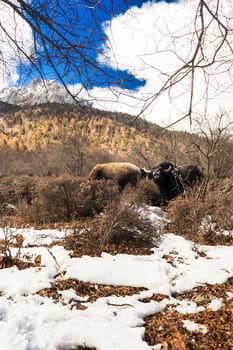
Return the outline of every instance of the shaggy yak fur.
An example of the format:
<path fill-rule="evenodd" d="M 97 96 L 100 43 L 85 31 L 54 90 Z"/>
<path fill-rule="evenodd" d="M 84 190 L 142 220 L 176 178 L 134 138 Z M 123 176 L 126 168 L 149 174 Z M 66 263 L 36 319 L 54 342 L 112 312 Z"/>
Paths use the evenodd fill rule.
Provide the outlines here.
<path fill-rule="evenodd" d="M 115 181 L 119 185 L 120 189 L 124 189 L 125 186 L 129 184 L 133 186 L 136 186 L 142 177 L 146 179 L 146 174 L 138 167 L 132 163 L 124 162 L 116 162 L 112 163 L 97 164 L 94 166 L 89 174 L 88 178 L 91 180 L 109 179 Z"/>
<path fill-rule="evenodd" d="M 161 204 L 165 205 L 170 200 L 176 197 L 181 194 L 184 190 L 184 189 L 178 176 L 175 175 L 175 166 L 170 162 L 163 162 L 156 166 L 152 167 L 154 181 L 159 187 L 162 200 Z"/>
<path fill-rule="evenodd" d="M 198 166 L 189 164 L 191 165 L 187 165 L 179 166 L 178 168 L 177 175 L 180 176 L 181 181 L 184 186 L 191 186 L 200 183 L 204 176 Z"/>
<path fill-rule="evenodd" d="M 194 185 L 200 183 L 200 182 L 204 176 L 200 169 L 195 165 L 188 165 L 176 167 L 170 162 L 163 162 L 158 165 L 152 168 L 154 181 L 159 186 L 162 199 L 162 203 L 166 204 L 170 200 L 178 196 L 185 191 L 186 188 Z"/>

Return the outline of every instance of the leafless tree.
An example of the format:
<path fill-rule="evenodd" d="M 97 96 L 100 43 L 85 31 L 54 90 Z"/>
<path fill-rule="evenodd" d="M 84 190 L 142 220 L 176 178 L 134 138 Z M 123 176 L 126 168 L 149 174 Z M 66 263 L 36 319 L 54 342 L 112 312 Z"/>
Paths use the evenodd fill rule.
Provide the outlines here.
<path fill-rule="evenodd" d="M 194 97 L 196 88 L 198 90 L 197 75 L 201 73 L 203 84 L 203 95 L 201 98 L 205 100 L 207 106 L 209 95 L 209 91 L 212 87 L 210 81 L 211 77 L 216 76 L 215 84 L 216 96 L 223 91 L 226 91 L 232 84 L 232 80 L 231 76 L 233 67 L 232 62 L 233 47 L 232 32 L 232 25 L 233 17 L 231 0 L 226 0 L 222 1 L 218 0 L 197 0 L 196 11 L 191 26 L 189 22 L 189 32 L 185 34 L 169 32 L 171 49 L 167 48 L 163 52 L 159 51 L 158 54 L 164 53 L 171 54 L 178 63 L 176 67 L 172 72 L 168 73 L 166 69 L 160 70 L 154 65 L 154 69 L 158 70 L 163 78 L 163 84 L 147 99 L 145 99 L 144 107 L 144 111 L 154 104 L 159 97 L 166 92 L 169 94 L 171 103 L 177 97 L 177 93 L 174 93 L 174 89 L 179 85 L 185 84 L 187 88 L 185 92 L 189 94 L 188 101 L 188 107 L 186 113 L 181 113 L 181 118 L 170 124 L 169 127 L 186 118 L 192 123 L 195 101 Z M 217 76 L 223 73 L 228 74 L 228 81 L 223 83 L 219 80 Z M 179 42 L 183 43 L 187 50 L 183 53 L 175 48 Z M 165 29 L 169 31 L 169 24 Z"/>
<path fill-rule="evenodd" d="M 109 1 L 107 7 L 102 0 L 88 0 L 81 2 L 73 0 L 39 0 L 35 1 L 17 0 L 0 0 L 0 6 L 6 6 L 12 12 L 15 20 L 10 30 L 8 20 L 0 19 L 0 31 L 8 41 L 14 53 L 9 60 L 0 51 L 0 60 L 5 68 L 5 72 L 10 71 L 10 66 L 15 64 L 14 60 L 22 63 L 21 77 L 27 77 L 29 72 L 37 72 L 43 79 L 48 78 L 48 73 L 55 75 L 64 86 L 67 91 L 74 99 L 81 95 L 83 90 L 90 88 L 93 77 L 98 77 L 99 81 L 110 82 L 110 75 L 96 59 L 102 49 L 101 45 L 96 45 L 96 40 L 104 39 L 104 32 L 102 38 L 96 36 L 93 30 L 95 26 L 100 27 L 104 19 L 104 14 L 114 14 L 115 7 L 117 2 Z M 216 83 L 218 92 L 228 88 L 232 85 L 232 57 L 233 51 L 232 28 L 233 17 L 231 0 L 197 0 L 194 20 L 189 23 L 189 32 L 181 37 L 179 33 L 168 32 L 172 44 L 171 49 L 163 49 L 163 53 L 172 53 L 178 63 L 172 71 L 168 72 L 164 66 L 163 70 L 155 64 L 153 68 L 159 72 L 163 78 L 161 86 L 156 85 L 152 93 L 140 97 L 140 103 L 144 103 L 139 115 L 141 115 L 153 105 L 163 93 L 168 93 L 172 103 L 174 96 L 173 92 L 176 87 L 181 85 L 185 82 L 189 94 L 187 111 L 182 114 L 180 119 L 188 118 L 192 123 L 195 92 L 197 86 L 197 75 L 201 72 L 204 88 L 203 99 L 208 100 L 211 76 L 225 72 L 229 78 L 228 86 L 222 86 L 216 77 Z M 25 49 L 18 35 L 19 26 L 17 22 L 19 18 L 25 22 L 31 30 L 33 37 L 33 42 L 30 48 Z M 186 43 L 186 55 L 181 55 L 175 46 L 182 38 Z M 80 91 L 72 92 L 67 82 L 71 83 L 77 81 L 77 76 L 80 83 Z M 98 18 L 96 8 L 101 8 L 102 18 Z M 130 92 L 117 90 L 115 94 L 125 94 Z M 85 18 L 96 23 L 89 26 Z M 152 55 L 160 54 L 159 49 Z M 91 17 L 86 13 L 91 9 Z M 150 67 L 145 62 L 145 69 Z M 155 28 L 155 32 L 160 28 Z"/>
<path fill-rule="evenodd" d="M 232 133 L 233 129 L 233 122 L 230 117 L 228 113 L 222 111 L 215 116 L 215 120 L 210 122 L 209 118 L 201 117 L 196 122 L 198 126 L 200 135 L 203 143 L 193 143 L 193 145 L 199 152 L 205 166 L 205 180 L 203 183 L 202 191 L 202 195 L 204 196 L 210 179 L 213 178 L 217 179 L 220 178 L 228 177 L 232 175 L 233 165 L 232 157 L 233 143 Z"/>
<path fill-rule="evenodd" d="M 108 80 L 108 75 L 95 60 L 98 53 L 96 42 L 97 38 L 93 30 L 94 27 L 100 27 L 102 19 L 98 18 L 96 9 L 101 6 L 102 16 L 108 12 L 113 13 L 114 9 L 113 3 L 109 2 L 108 7 L 104 7 L 101 0 L 90 0 L 79 2 L 72 0 L 40 0 L 36 1 L 12 0 L 0 0 L 0 9 L 6 11 L 7 16 L 0 21 L 0 42 L 7 41 L 11 51 L 10 56 L 0 51 L 0 62 L 3 66 L 6 74 L 12 66 L 21 64 L 21 79 L 25 79 L 29 73 L 39 75 L 43 80 L 49 76 L 57 77 L 70 95 L 75 99 L 81 91 L 79 91 L 74 95 L 70 89 L 67 82 L 71 83 L 77 81 L 77 77 L 80 82 L 80 89 L 88 87 L 94 76 L 98 75 L 100 79 Z M 31 29 L 32 42 L 29 47 L 22 37 L 26 34 L 26 30 Z M 8 16 L 13 20 L 10 23 Z M 23 30 L 21 25 L 24 24 Z"/>
<path fill-rule="evenodd" d="M 87 138 L 82 136 L 77 133 L 72 134 L 74 135 L 67 135 L 63 138 L 62 147 L 59 155 L 60 159 L 60 160 L 63 164 L 63 166 L 68 173 L 74 175 L 74 176 L 78 176 L 82 175 L 84 164 L 84 162 L 87 156 L 87 151 L 89 143 L 87 139 Z"/>

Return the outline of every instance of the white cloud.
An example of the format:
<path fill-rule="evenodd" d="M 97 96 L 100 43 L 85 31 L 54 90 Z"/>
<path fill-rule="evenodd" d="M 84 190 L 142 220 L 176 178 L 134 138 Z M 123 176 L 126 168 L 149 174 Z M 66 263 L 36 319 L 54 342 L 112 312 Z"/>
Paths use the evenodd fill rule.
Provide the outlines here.
<path fill-rule="evenodd" d="M 190 74 L 183 80 L 168 92 L 154 100 L 153 96 L 160 91 L 168 76 L 178 69 L 193 56 L 196 48 L 197 40 L 194 28 L 200 28 L 201 24 L 200 20 L 194 24 L 198 1 L 193 0 L 189 1 L 181 1 L 177 3 L 153 2 L 145 3 L 141 8 L 135 7 L 105 23 L 104 28 L 108 39 L 105 44 L 103 53 L 99 60 L 111 67 L 120 69 L 127 70 L 138 78 L 146 80 L 146 84 L 136 92 L 129 93 L 120 89 L 112 91 L 105 89 L 95 89 L 90 92 L 100 100 L 94 104 L 98 107 L 130 113 L 136 115 L 145 107 L 145 99 L 148 106 L 143 114 L 146 118 L 162 125 L 167 125 L 178 119 L 187 112 L 189 107 L 190 87 Z M 210 115 L 218 112 L 220 107 L 232 109 L 232 93 L 230 88 L 232 83 L 232 51 L 225 43 L 217 55 L 217 63 L 211 67 L 206 68 L 206 74 L 200 69 L 195 73 L 194 110 L 195 114 L 202 114 L 206 112 Z M 213 55 L 221 40 L 223 29 L 216 21 L 211 20 L 209 14 L 205 11 L 204 21 L 207 26 L 207 42 L 197 58 L 198 60 L 203 55 L 201 64 L 207 64 L 212 60 Z M 225 0 L 219 3 L 219 17 L 223 24 L 229 28 L 233 27 L 232 5 L 230 0 Z M 208 3 L 211 9 L 216 10 L 216 0 L 209 0 Z M 178 124 L 178 128 L 189 126 L 188 119 L 186 123 Z M 228 38 L 229 44 L 233 46 L 232 33 Z M 208 78 L 208 90 L 206 83 Z M 222 60 L 226 61 L 224 66 Z"/>
<path fill-rule="evenodd" d="M 167 78 L 167 74 L 171 74 L 182 66 L 184 62 L 191 58 L 195 50 L 197 38 L 193 28 L 200 28 L 200 21 L 194 25 L 194 20 L 197 9 L 198 0 L 182 0 L 176 3 L 156 2 L 147 2 L 141 8 L 132 7 L 125 13 L 113 18 L 111 21 L 104 23 L 104 29 L 108 39 L 104 44 L 103 54 L 99 57 L 99 61 L 111 67 L 126 70 L 139 79 L 145 79 L 146 85 L 135 91 L 129 91 L 118 88 L 110 89 L 95 88 L 90 91 L 83 90 L 80 85 L 75 88 L 81 90 L 79 97 L 88 98 L 94 98 L 94 107 L 115 111 L 119 111 L 136 115 L 143 111 L 142 116 L 161 125 L 168 125 L 183 116 L 189 108 L 190 86 L 190 75 L 173 88 L 155 99 L 155 94 L 159 92 Z M 229 30 L 228 42 L 229 46 L 225 44 L 218 53 L 217 57 L 218 61 L 215 65 L 206 69 L 208 76 L 203 74 L 201 69 L 195 73 L 194 109 L 195 114 L 216 114 L 221 107 L 231 110 L 233 106 L 231 89 L 233 81 L 232 59 L 233 35 Z M 33 39 L 31 29 L 20 17 L 13 13 L 11 8 L 1 2 L 0 15 L 0 23 L 6 30 L 29 55 L 31 54 Z M 17 57 L 13 46 L 9 44 L 9 40 L 0 27 L 0 44 L 3 55 L 0 59 L 0 87 L 4 87 L 14 83 L 18 80 L 17 65 L 22 57 Z M 204 47 L 202 64 L 210 62 L 216 47 L 220 44 L 222 28 L 214 21 L 210 21 L 210 16 L 205 12 L 204 22 L 208 26 L 207 33 L 208 41 Z M 221 22 L 229 28 L 233 28 L 233 12 L 231 0 L 224 0 L 219 3 L 218 13 Z M 206 0 L 212 10 L 216 8 L 217 0 Z M 188 119 L 186 122 L 177 124 L 177 128 L 189 127 Z M 206 81 L 207 77 L 209 81 L 207 90 Z M 224 59 L 225 64 L 221 64 Z"/>
<path fill-rule="evenodd" d="M 1 25 L 0 30 L 0 44 L 1 48 L 0 65 L 0 88 L 5 87 L 15 83 L 19 77 L 17 71 L 17 66 L 20 60 L 24 62 L 24 58 L 19 49 L 23 49 L 29 56 L 32 49 L 32 45 L 33 39 L 31 30 L 27 23 L 18 15 L 14 12 L 12 8 L 7 5 L 3 2 L 1 2 L 0 13 L 0 21 Z M 12 42 L 13 39 L 16 43 L 17 41 L 18 50 Z M 17 2 L 15 0 L 15 5 Z"/>

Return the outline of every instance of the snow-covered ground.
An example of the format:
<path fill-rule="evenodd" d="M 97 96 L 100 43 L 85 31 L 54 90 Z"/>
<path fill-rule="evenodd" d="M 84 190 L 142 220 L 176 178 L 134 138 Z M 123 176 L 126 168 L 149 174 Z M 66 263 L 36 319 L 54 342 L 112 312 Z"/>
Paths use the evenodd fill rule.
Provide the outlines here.
<path fill-rule="evenodd" d="M 161 311 L 168 305 L 175 305 L 178 312 L 185 314 L 203 311 L 204 307 L 193 302 L 175 299 L 176 294 L 204 284 L 224 283 L 228 278 L 233 276 L 233 246 L 199 246 L 193 243 L 173 234 L 167 234 L 163 235 L 160 245 L 155 248 L 152 255 L 138 256 L 120 254 L 113 256 L 104 252 L 101 257 L 84 256 L 80 258 L 71 258 L 68 251 L 58 244 L 51 247 L 45 246 L 52 242 L 61 240 L 68 232 L 56 230 L 38 230 L 30 229 L 12 230 L 12 232 L 22 234 L 25 239 L 20 253 L 22 258 L 33 261 L 37 255 L 41 255 L 41 263 L 36 267 L 19 270 L 15 267 L 0 269 L 0 331 L 1 349 L 12 350 L 37 350 L 74 349 L 79 345 L 96 348 L 100 350 L 139 350 L 160 349 L 160 345 L 150 346 L 144 341 L 144 317 Z M 78 279 L 84 282 L 93 282 L 98 290 L 98 284 L 141 287 L 146 289 L 137 294 L 121 297 L 113 295 L 107 298 L 101 297 L 94 302 L 88 302 L 88 296 L 84 297 L 76 294 L 72 288 L 60 293 L 60 301 L 56 304 L 53 299 L 35 294 L 42 289 L 50 287 L 50 282 L 69 278 Z M 208 331 L 205 326 L 183 320 L 184 327 L 191 330 L 198 330 L 204 334 Z M 142 302 L 146 298 L 150 298 L 155 292 L 168 295 L 161 301 Z M 216 299 L 211 301 L 208 307 L 216 310 L 221 307 L 221 300 Z M 152 220 L 160 220 L 160 213 L 155 207 L 149 214 Z M 85 309 L 79 310 L 72 306 L 78 301 L 85 304 Z M 13 255 L 17 253 L 17 248 L 12 248 Z M 4 232 L 0 231 L 0 238 L 4 237 Z M 229 298 L 233 296 L 229 290 Z"/>

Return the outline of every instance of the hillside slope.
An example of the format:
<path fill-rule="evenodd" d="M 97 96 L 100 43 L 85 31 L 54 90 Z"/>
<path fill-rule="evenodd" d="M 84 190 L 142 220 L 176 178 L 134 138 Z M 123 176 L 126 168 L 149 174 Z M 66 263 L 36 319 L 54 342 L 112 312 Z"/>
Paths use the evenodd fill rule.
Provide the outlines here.
<path fill-rule="evenodd" d="M 103 152 L 105 160 L 128 160 L 136 162 L 141 166 L 151 166 L 160 160 L 167 159 L 189 161 L 184 151 L 196 136 L 187 133 L 175 132 L 168 132 L 155 124 L 147 122 L 145 120 L 120 113 L 114 113 L 106 112 L 87 107 L 83 107 L 72 105 L 63 105 L 53 103 L 24 108 L 19 110 L 0 113 L 0 148 L 6 152 L 6 150 L 16 151 L 21 154 L 26 152 L 31 154 L 46 153 L 54 152 L 54 146 L 60 149 L 55 153 L 60 153 L 62 149 L 70 143 L 87 155 L 94 152 L 102 152 L 97 159 L 103 157 Z"/>

